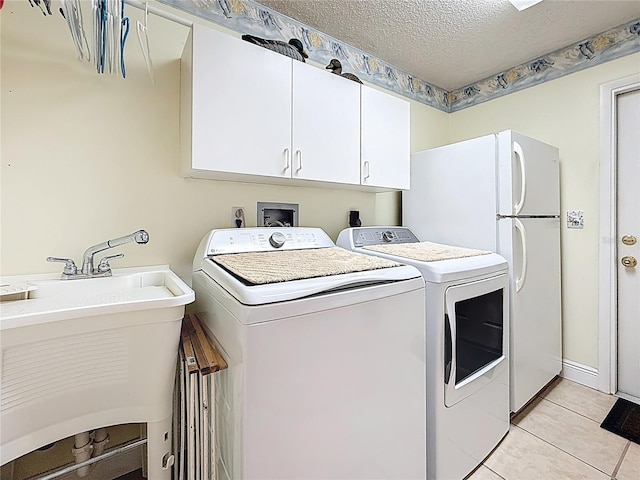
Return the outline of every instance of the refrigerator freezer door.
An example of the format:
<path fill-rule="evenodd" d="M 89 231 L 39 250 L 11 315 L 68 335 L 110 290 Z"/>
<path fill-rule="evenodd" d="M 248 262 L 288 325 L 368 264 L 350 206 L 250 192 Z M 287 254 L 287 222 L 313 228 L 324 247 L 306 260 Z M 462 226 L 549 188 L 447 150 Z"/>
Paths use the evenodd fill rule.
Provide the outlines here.
<path fill-rule="evenodd" d="M 562 336 L 560 268 L 560 218 L 503 218 L 498 221 L 499 253 L 508 260 L 510 267 L 510 311 L 511 317 L 510 340 L 510 405 L 513 412 L 520 410 L 530 399 L 562 370 Z"/>
<path fill-rule="evenodd" d="M 502 215 L 516 216 L 529 215 L 559 215 L 560 206 L 559 201 L 559 153 L 557 148 L 513 131 L 508 130 L 498 134 L 498 149 L 499 153 L 498 170 L 498 213 Z"/>
<path fill-rule="evenodd" d="M 411 158 L 411 190 L 402 192 L 403 225 L 410 228 L 420 240 L 495 251 L 496 247 L 496 203 L 497 199 L 496 174 L 496 135 L 482 137 L 413 154 Z"/>

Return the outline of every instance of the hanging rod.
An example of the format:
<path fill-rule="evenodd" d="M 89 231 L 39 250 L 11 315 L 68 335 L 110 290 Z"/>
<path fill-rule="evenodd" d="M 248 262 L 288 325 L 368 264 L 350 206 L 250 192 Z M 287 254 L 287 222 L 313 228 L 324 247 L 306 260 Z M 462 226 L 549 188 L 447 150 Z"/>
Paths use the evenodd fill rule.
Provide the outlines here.
<path fill-rule="evenodd" d="M 161 9 L 151 5 L 147 5 L 147 10 L 148 12 L 182 25 L 190 28 L 193 26 L 193 22 L 184 18 Z M 145 2 L 138 0 L 124 0 L 125 4 L 145 11 Z"/>

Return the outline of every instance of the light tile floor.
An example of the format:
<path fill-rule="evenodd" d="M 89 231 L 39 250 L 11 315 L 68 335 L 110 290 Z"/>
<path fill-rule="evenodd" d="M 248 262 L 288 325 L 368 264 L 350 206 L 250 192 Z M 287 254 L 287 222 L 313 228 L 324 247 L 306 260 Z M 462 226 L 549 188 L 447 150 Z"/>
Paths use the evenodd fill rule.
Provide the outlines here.
<path fill-rule="evenodd" d="M 512 419 L 509 433 L 479 468 L 469 476 L 468 480 L 640 480 L 640 446 L 599 427 L 617 398 L 565 379 L 557 379 L 520 413 Z"/>

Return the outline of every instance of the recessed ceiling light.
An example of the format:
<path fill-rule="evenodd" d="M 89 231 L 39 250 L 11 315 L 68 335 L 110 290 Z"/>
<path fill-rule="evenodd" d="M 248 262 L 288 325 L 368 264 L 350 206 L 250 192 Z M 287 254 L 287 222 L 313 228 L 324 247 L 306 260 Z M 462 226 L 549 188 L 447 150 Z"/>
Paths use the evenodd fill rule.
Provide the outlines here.
<path fill-rule="evenodd" d="M 509 0 L 512 5 L 517 9 L 520 11 L 524 10 L 532 6 L 541 2 L 543 0 Z"/>

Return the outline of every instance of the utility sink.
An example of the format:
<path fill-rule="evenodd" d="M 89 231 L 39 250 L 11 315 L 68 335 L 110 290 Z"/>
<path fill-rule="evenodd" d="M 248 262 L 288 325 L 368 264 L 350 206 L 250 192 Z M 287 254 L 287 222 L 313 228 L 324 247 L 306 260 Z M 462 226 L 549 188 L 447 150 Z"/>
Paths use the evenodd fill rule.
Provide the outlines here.
<path fill-rule="evenodd" d="M 2 277 L 2 293 L 24 294 L 23 299 L 2 302 L 0 306 L 1 396 L 0 464 L 4 464 L 41 446 L 71 435 L 100 427 L 124 423 L 148 423 L 149 473 L 157 471 L 155 478 L 164 478 L 170 449 L 172 399 L 181 323 L 186 305 L 194 300 L 194 292 L 167 266 L 115 269 L 111 277 L 85 279 L 61 280 L 59 274 Z"/>
<path fill-rule="evenodd" d="M 59 274 L 6 277 L 2 277 L 2 285 L 20 284 L 31 287 L 27 300 L 4 302 L 1 308 L 0 324 L 3 334 L 9 329 L 92 315 L 106 315 L 115 313 L 181 306 L 194 301 L 194 293 L 181 279 L 166 266 L 154 267 L 115 269 L 111 277 L 71 280 L 61 280 Z"/>

